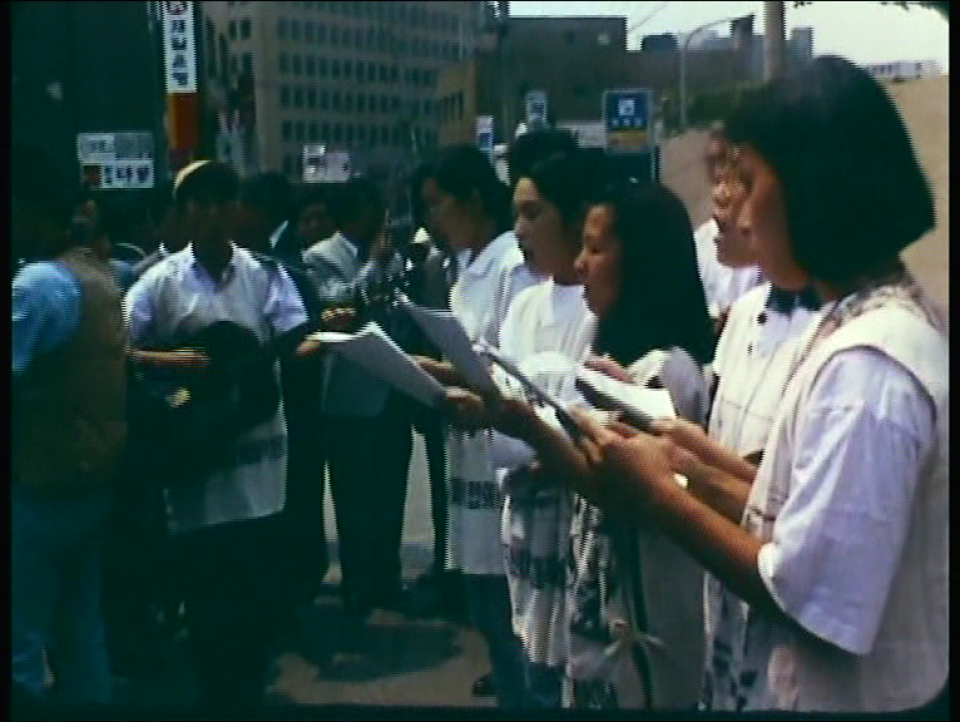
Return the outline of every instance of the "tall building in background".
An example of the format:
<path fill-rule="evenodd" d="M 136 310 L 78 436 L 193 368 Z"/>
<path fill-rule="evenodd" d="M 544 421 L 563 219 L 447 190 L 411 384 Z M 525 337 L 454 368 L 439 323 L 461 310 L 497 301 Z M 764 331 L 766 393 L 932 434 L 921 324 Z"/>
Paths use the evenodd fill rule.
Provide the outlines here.
<path fill-rule="evenodd" d="M 201 40 L 208 101 L 216 108 L 220 152 L 229 153 L 247 171 L 281 171 L 293 180 L 301 178 L 303 145 L 322 144 L 332 151 L 350 151 L 354 169 L 387 178 L 405 173 L 418 156 L 436 147 L 438 132 L 435 93 L 438 71 L 471 56 L 483 10 L 483 2 L 444 1 L 264 2 L 207 1 L 202 3 Z"/>

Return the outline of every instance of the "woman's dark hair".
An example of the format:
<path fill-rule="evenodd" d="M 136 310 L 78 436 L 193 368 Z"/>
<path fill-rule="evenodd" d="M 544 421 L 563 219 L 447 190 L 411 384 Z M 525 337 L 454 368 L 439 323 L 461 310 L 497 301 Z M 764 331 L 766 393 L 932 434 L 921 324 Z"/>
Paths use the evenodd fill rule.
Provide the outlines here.
<path fill-rule="evenodd" d="M 451 195 L 459 202 L 464 203 L 469 201 L 473 192 L 477 192 L 486 215 L 494 220 L 497 234 L 503 233 L 512 227 L 511 200 L 509 190 L 499 179 L 489 159 L 474 145 L 462 144 L 447 147 L 441 150 L 427 171 L 423 179 L 432 178 L 437 184 L 441 191 Z"/>
<path fill-rule="evenodd" d="M 300 217 L 307 208 L 314 205 L 322 205 L 327 208 L 328 213 L 330 212 L 329 203 L 329 193 L 326 189 L 313 185 L 309 185 L 297 190 L 295 194 L 293 209 L 291 216 L 291 221 L 295 223 L 299 222 Z"/>
<path fill-rule="evenodd" d="M 910 139 L 894 103 L 880 85 L 866 71 L 842 58 L 822 55 L 795 73 L 778 77 L 745 99 L 726 122 L 727 136 L 732 144 L 750 146 L 772 167 L 782 189 L 792 250 L 797 263 L 814 278 L 834 283 L 848 281 L 891 259 L 935 225 L 932 194 L 911 146 Z"/>
<path fill-rule="evenodd" d="M 580 150 L 575 148 L 571 151 L 553 154 L 543 160 L 536 162 L 524 176 L 529 178 L 541 196 L 548 202 L 557 208 L 565 228 L 581 224 L 588 203 L 595 198 L 610 180 L 610 171 L 604 151 Z"/>
<path fill-rule="evenodd" d="M 519 178 L 528 176 L 533 166 L 538 162 L 557 153 L 573 153 L 579 148 L 575 137 L 571 132 L 561 129 L 543 129 L 529 132 L 522 135 L 511 143 L 507 152 L 507 162 L 511 184 L 515 186 Z"/>
<path fill-rule="evenodd" d="M 235 200 L 239 190 L 239 178 L 236 172 L 228 165 L 217 162 L 209 162 L 190 172 L 174 190 L 174 201 L 178 208 L 183 209 L 190 200 L 201 206 L 207 206 L 211 204 L 225 204 Z"/>
<path fill-rule="evenodd" d="M 597 336 L 593 347 L 596 354 L 608 354 L 624 367 L 654 349 L 683 348 L 700 364 L 710 363 L 714 347 L 714 337 L 698 267 L 692 226 L 686 208 L 672 191 L 660 184 L 642 184 L 610 184 L 595 203 L 609 207 L 614 215 L 612 229 L 621 246 L 621 271 L 620 294 L 613 309 L 599 320 Z"/>

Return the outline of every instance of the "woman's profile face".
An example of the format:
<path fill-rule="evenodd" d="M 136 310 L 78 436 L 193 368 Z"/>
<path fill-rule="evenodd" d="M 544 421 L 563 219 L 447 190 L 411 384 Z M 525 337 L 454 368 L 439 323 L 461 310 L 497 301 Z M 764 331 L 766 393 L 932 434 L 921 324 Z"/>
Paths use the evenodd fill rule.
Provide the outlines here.
<path fill-rule="evenodd" d="M 723 157 L 717 161 L 713 177 L 712 192 L 712 216 L 718 227 L 718 233 L 715 239 L 717 260 L 723 265 L 730 268 L 740 268 L 754 265 L 756 260 L 749 245 L 740 233 L 736 223 L 746 195 L 734 154 L 731 149 L 726 148 Z"/>
<path fill-rule="evenodd" d="M 759 154 L 745 145 L 740 151 L 737 163 L 744 193 L 743 202 L 736 220 L 736 224 L 740 233 L 766 277 L 774 286 L 791 291 L 803 290 L 809 283 L 809 277 L 797 263 L 792 252 L 787 221 L 787 211 L 780 183 L 773 170 Z"/>
<path fill-rule="evenodd" d="M 422 200 L 428 216 L 428 224 L 436 228 L 438 234 L 447 240 L 454 251 L 458 252 L 469 249 L 473 236 L 469 215 L 453 195 L 442 190 L 434 178 L 426 178 L 423 183 L 421 189 Z"/>
<path fill-rule="evenodd" d="M 514 194 L 514 205 L 515 217 L 514 232 L 531 268 L 542 275 L 553 276 L 565 272 L 569 275 L 569 269 L 575 258 L 575 254 L 565 236 L 563 223 L 558 209 L 540 195 L 534 183 L 529 178 L 522 178 L 518 181 Z"/>
<path fill-rule="evenodd" d="M 614 213 L 608 205 L 595 205 L 589 209 L 584 223 L 582 249 L 576 261 L 576 269 L 583 283 L 586 302 L 591 311 L 598 317 L 602 317 L 612 310 L 620 295 L 622 276 L 621 272 L 622 244 L 613 231 Z"/>

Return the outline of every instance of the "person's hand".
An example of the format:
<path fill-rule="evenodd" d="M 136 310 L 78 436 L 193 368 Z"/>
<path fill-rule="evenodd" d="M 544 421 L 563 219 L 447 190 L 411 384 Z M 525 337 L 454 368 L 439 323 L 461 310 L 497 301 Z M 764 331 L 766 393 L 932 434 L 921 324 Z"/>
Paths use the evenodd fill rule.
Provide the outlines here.
<path fill-rule="evenodd" d="M 522 440 L 527 440 L 533 430 L 540 421 L 534 409 L 522 399 L 512 398 L 498 398 L 491 410 L 491 423 L 495 429 L 510 437 Z"/>
<path fill-rule="evenodd" d="M 161 365 L 182 370 L 193 371 L 201 371 L 207 369 L 212 359 L 205 353 L 196 349 L 184 348 L 166 352 L 157 352 L 156 359 L 159 365 Z"/>
<path fill-rule="evenodd" d="M 586 367 L 592 369 L 624 383 L 632 384 L 633 382 L 627 371 L 609 356 L 591 356 L 585 363 Z"/>
<path fill-rule="evenodd" d="M 661 419 L 653 421 L 653 431 L 658 435 L 668 439 L 678 446 L 687 450 L 707 463 L 711 459 L 714 443 L 700 426 L 684 419 Z"/>
<path fill-rule="evenodd" d="M 447 389 L 444 407 L 453 426 L 465 431 L 475 431 L 487 427 L 487 409 L 484 400 L 479 396 L 465 389 L 455 387 Z"/>
<path fill-rule="evenodd" d="M 598 486 L 608 508 L 633 513 L 647 513 L 657 509 L 663 497 L 679 488 L 673 476 L 676 470 L 668 448 L 669 440 L 656 438 L 618 423 L 606 427 L 579 410 L 571 410 L 572 415 L 584 433 L 579 444 L 598 481 Z"/>
<path fill-rule="evenodd" d="M 312 356 L 317 353 L 322 349 L 322 345 L 320 341 L 308 338 L 303 340 L 298 346 L 295 351 L 294 354 L 296 358 L 306 358 Z"/>
<path fill-rule="evenodd" d="M 356 324 L 357 318 L 357 313 L 355 309 L 350 307 L 335 307 L 324 310 L 321 316 L 321 321 L 325 330 L 341 332 L 350 332 Z"/>

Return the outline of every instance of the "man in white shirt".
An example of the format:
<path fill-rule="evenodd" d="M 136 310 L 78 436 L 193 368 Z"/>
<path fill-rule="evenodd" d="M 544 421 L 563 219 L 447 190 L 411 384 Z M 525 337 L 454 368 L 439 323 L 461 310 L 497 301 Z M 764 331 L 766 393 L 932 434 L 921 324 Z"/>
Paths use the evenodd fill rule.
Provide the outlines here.
<path fill-rule="evenodd" d="M 282 405 L 278 398 L 274 411 L 242 432 L 212 472 L 189 483 L 166 489 L 169 525 L 178 547 L 177 563 L 183 579 L 191 638 L 197 655 L 203 701 L 217 705 L 255 706 L 260 700 L 265 681 L 267 653 L 276 619 L 277 522 L 284 507 L 287 435 Z M 212 362 L 204 353 L 153 351 L 186 346 L 190 338 L 216 323 L 228 322 L 251 333 L 260 345 L 282 336 L 293 344 L 308 320 L 296 288 L 283 268 L 234 245 L 230 239 L 231 210 L 239 185 L 235 172 L 222 164 L 199 161 L 183 170 L 175 186 L 175 202 L 188 222 L 193 243 L 152 267 L 131 289 L 125 300 L 126 322 L 135 361 L 166 366 L 190 366 L 201 371 Z M 183 450 L 169 449 L 168 454 L 174 456 Z M 278 382 L 276 363 L 271 370 Z"/>

